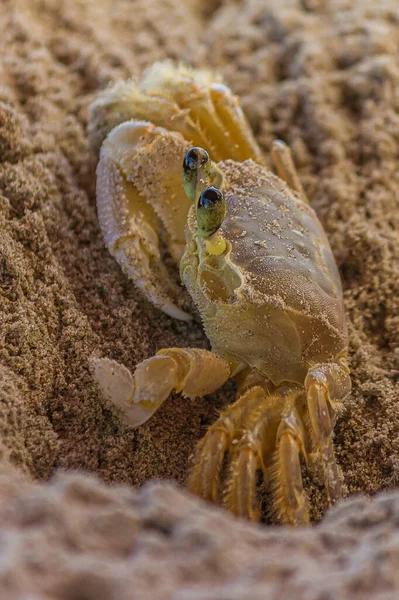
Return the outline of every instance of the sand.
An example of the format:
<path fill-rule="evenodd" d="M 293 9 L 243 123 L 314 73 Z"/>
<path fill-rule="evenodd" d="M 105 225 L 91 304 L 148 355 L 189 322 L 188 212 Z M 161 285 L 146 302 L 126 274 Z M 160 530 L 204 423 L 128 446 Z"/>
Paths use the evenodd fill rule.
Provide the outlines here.
<path fill-rule="evenodd" d="M 266 153 L 273 138 L 281 137 L 291 145 L 303 184 L 329 236 L 342 276 L 349 329 L 353 392 L 336 427 L 337 457 L 345 478 L 346 494 L 369 494 L 394 489 L 399 479 L 399 425 L 398 402 L 399 350 L 399 261 L 398 256 L 399 206 L 399 8 L 396 0 L 280 0 L 235 2 L 151 0 L 124 1 L 98 0 L 4 0 L 0 5 L 0 448 L 2 462 L 25 473 L 25 477 L 44 482 L 60 469 L 82 470 L 96 475 L 105 482 L 139 486 L 152 477 L 184 483 L 193 448 L 224 403 L 233 399 L 232 386 L 194 403 L 174 395 L 151 420 L 137 431 L 128 430 L 98 392 L 89 371 L 88 358 L 92 353 L 116 359 L 130 367 L 165 346 L 208 346 L 199 324 L 173 321 L 142 299 L 104 247 L 95 212 L 95 155 L 88 150 L 86 130 L 89 104 L 109 82 L 139 74 L 155 60 L 167 57 L 217 69 L 240 98 L 259 142 Z M 321 518 L 323 507 L 322 489 L 308 480 L 313 519 Z M 25 491 L 48 489 L 35 483 Z"/>
<path fill-rule="evenodd" d="M 382 495 L 370 502 L 359 497 L 333 509 L 318 527 L 300 529 L 254 526 L 219 509 L 210 507 L 167 483 L 147 483 L 137 491 L 125 486 L 107 487 L 91 477 L 73 474 L 57 476 L 51 483 L 39 486 L 0 473 L 0 510 L 2 567 L 0 574 L 0 594 L 6 600 L 283 600 L 395 600 L 399 584 L 397 561 L 399 546 L 399 501 L 397 493 Z"/>

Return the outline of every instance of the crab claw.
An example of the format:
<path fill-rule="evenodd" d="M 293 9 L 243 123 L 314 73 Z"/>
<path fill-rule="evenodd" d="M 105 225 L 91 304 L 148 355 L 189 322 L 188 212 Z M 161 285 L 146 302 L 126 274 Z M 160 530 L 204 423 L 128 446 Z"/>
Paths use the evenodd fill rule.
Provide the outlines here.
<path fill-rule="evenodd" d="M 148 420 L 169 396 L 172 391 L 181 392 L 184 397 L 193 398 L 211 393 L 216 390 L 227 381 L 230 375 L 230 367 L 227 361 L 206 350 L 189 348 L 169 348 L 160 351 L 155 355 L 138 364 L 133 374 L 123 365 L 107 358 L 91 357 L 90 364 L 94 377 L 98 384 L 104 397 L 121 411 L 124 421 L 131 427 L 138 427 Z"/>
<path fill-rule="evenodd" d="M 167 385 L 170 377 L 164 378 L 164 382 L 158 375 L 152 378 L 146 376 L 147 363 L 157 358 L 157 363 L 151 371 L 153 376 L 158 369 L 158 374 L 162 376 L 166 375 L 163 365 L 166 357 L 156 356 L 140 364 L 133 375 L 125 366 L 113 360 L 106 358 L 92 358 L 90 362 L 94 377 L 98 384 L 104 397 L 121 411 L 127 424 L 134 428 L 140 426 L 148 420 L 168 397 L 173 386 Z M 146 390 L 147 396 L 143 396 L 142 387 Z M 143 386 L 143 382 L 148 380 L 147 385 Z M 153 385 L 148 388 L 148 382 Z"/>
<path fill-rule="evenodd" d="M 99 221 L 107 247 L 120 265 L 124 273 L 133 281 L 147 299 L 169 316 L 182 320 L 188 320 L 192 318 L 178 306 L 177 300 L 181 294 L 180 286 L 171 279 L 162 261 L 159 245 L 159 234 L 161 223 L 166 231 L 168 247 L 174 259 L 179 262 L 185 244 L 184 227 L 190 202 L 185 195 L 181 180 L 181 164 L 187 145 L 181 136 L 143 121 L 131 121 L 114 128 L 103 143 L 97 168 L 97 205 Z"/>

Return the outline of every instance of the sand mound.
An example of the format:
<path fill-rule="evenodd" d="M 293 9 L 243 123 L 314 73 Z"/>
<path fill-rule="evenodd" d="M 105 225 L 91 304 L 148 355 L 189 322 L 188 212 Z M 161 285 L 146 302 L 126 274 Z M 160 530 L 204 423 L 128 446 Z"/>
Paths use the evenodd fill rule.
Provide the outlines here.
<path fill-rule="evenodd" d="M 91 477 L 71 474 L 57 477 L 52 483 L 40 486 L 0 473 L 0 511 L 2 568 L 0 574 L 0 595 L 8 600 L 27 598 L 67 600 L 257 600 L 280 598 L 294 598 L 301 600 L 332 598 L 349 599 L 392 600 L 399 585 L 397 558 L 399 547 L 399 497 L 398 493 L 381 495 L 371 502 L 363 498 L 354 499 L 333 509 L 319 527 L 300 529 L 260 528 L 235 519 L 225 511 L 210 507 L 166 483 L 145 484 L 138 492 L 127 486 L 107 487 Z"/>

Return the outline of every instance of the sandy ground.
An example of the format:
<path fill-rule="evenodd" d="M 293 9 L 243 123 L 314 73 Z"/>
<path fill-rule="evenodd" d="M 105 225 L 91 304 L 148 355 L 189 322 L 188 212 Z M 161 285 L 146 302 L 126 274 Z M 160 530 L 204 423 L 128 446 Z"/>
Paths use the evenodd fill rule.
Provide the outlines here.
<path fill-rule="evenodd" d="M 87 148 L 87 108 L 97 91 L 112 81 L 141 73 L 152 61 L 167 57 L 217 69 L 242 100 L 243 107 L 265 152 L 275 136 L 290 143 L 307 193 L 327 231 L 341 271 L 349 326 L 353 393 L 336 427 L 337 458 L 344 474 L 347 493 L 373 493 L 394 488 L 399 478 L 399 425 L 398 402 L 399 351 L 399 271 L 398 264 L 399 198 L 399 8 L 396 0 L 308 0 L 230 1 L 118 0 L 2 0 L 0 14 L 0 448 L 3 462 L 18 467 L 35 480 L 46 480 L 58 469 L 83 469 L 108 482 L 141 485 L 150 478 L 171 478 L 183 484 L 194 445 L 223 404 L 233 398 L 232 387 L 193 403 L 176 396 L 167 401 L 158 413 L 137 432 L 127 429 L 99 394 L 89 372 L 88 357 L 93 353 L 114 358 L 130 367 L 162 348 L 173 345 L 206 347 L 207 343 L 199 325 L 173 321 L 143 300 L 105 249 L 95 216 L 95 157 Z M 323 500 L 320 488 L 307 480 L 315 520 L 321 517 Z"/>
<path fill-rule="evenodd" d="M 59 476 L 49 484 L 38 486 L 0 472 L 0 511 L 2 568 L 0 574 L 0 593 L 3 600 L 314 600 L 396 600 L 399 586 L 397 563 L 399 548 L 399 498 L 397 493 L 380 495 L 371 502 L 359 497 L 333 509 L 318 527 L 300 529 L 254 526 L 217 508 L 210 507 L 166 483 L 145 484 L 138 492 L 125 486 L 107 487 L 90 477 L 77 475 Z"/>

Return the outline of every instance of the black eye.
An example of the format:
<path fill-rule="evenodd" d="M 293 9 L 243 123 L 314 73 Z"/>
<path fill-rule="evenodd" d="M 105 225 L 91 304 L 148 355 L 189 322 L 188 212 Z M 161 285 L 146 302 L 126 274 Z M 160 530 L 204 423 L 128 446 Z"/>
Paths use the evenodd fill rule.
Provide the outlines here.
<path fill-rule="evenodd" d="M 199 147 L 192 147 L 186 154 L 183 163 L 183 170 L 186 172 L 190 171 L 195 170 L 199 167 L 203 166 L 209 162 L 209 156 L 207 152 L 203 149 Z"/>
<path fill-rule="evenodd" d="M 215 233 L 221 225 L 226 215 L 226 201 L 222 192 L 218 189 L 214 187 L 207 187 L 200 195 L 197 206 L 197 224 L 200 235 L 206 238 Z"/>
<path fill-rule="evenodd" d="M 200 196 L 198 203 L 198 207 L 203 208 L 213 208 L 217 204 L 221 202 L 223 198 L 223 194 L 219 189 L 212 187 L 208 187 L 210 188 L 205 189 Z"/>

